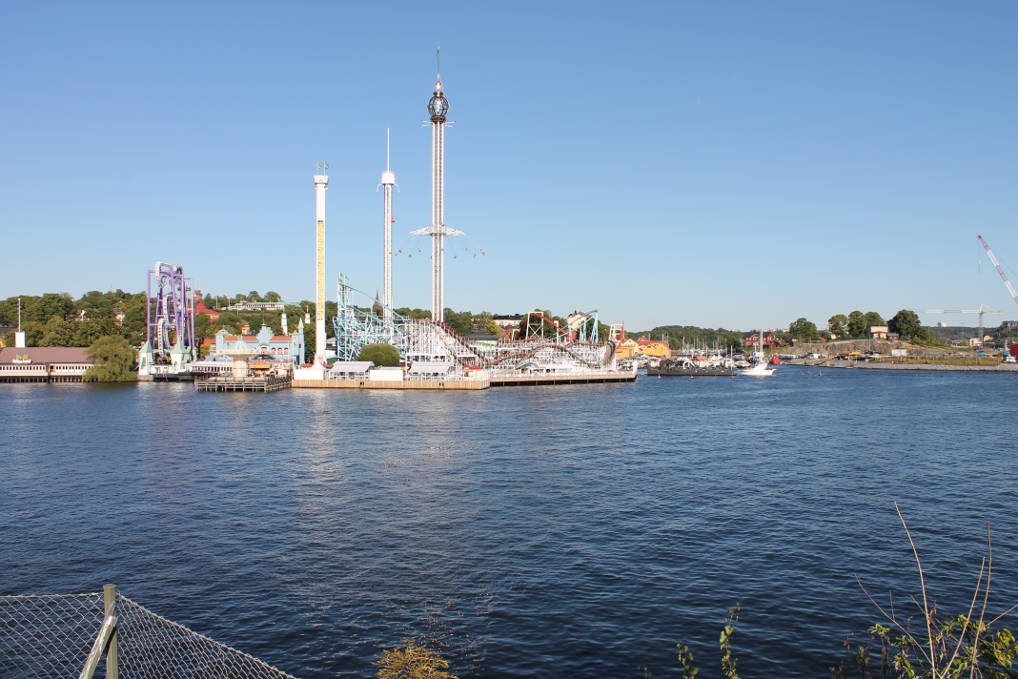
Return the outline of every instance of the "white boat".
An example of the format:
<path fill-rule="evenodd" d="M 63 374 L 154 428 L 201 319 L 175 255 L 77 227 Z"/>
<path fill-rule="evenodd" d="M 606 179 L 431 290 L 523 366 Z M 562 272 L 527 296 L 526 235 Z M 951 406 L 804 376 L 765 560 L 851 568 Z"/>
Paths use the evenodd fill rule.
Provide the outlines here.
<path fill-rule="evenodd" d="M 761 330 L 758 336 L 758 348 L 754 354 L 755 362 L 751 367 L 739 371 L 741 375 L 753 377 L 768 377 L 774 374 L 775 368 L 769 367 L 768 363 L 763 353 L 762 347 L 763 341 L 763 331 Z"/>

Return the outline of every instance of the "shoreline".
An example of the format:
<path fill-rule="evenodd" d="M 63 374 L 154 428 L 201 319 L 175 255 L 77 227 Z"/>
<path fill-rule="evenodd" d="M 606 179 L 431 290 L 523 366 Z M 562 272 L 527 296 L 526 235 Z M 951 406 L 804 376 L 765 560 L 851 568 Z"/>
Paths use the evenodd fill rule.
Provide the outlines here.
<path fill-rule="evenodd" d="M 903 364 L 867 361 L 854 362 L 845 360 L 832 360 L 811 362 L 799 359 L 793 359 L 781 362 L 786 365 L 794 365 L 810 367 L 825 368 L 912 371 L 981 372 L 1018 373 L 1018 364 L 1001 364 L 993 366 L 974 366 L 927 364 Z"/>

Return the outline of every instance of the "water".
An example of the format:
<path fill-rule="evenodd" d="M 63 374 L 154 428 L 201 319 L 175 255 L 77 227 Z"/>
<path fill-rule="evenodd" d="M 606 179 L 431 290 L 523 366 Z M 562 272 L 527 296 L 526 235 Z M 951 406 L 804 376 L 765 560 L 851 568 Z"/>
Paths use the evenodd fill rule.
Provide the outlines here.
<path fill-rule="evenodd" d="M 944 610 L 963 611 L 985 549 L 985 523 L 993 524 L 995 565 L 992 612 L 1018 601 L 1015 375 L 828 370 L 822 377 L 785 365 L 773 379 L 641 379 L 635 384 L 492 389 L 484 392 L 419 393 L 294 390 L 268 394 L 194 394 L 188 384 L 117 387 L 14 385 L 0 386 L 0 431 L 6 444 L 0 463 L 0 594 L 94 591 L 114 581 L 125 595 L 167 617 L 306 679 L 370 676 L 379 650 L 415 636 L 440 647 L 461 677 L 633 677 L 678 675 L 674 644 L 689 643 L 707 677 L 718 675 L 717 637 L 726 609 L 739 601 L 744 611 L 735 638 L 742 676 L 818 677 L 841 658 L 841 642 L 880 618 L 854 581 L 855 573 L 879 596 L 893 588 L 899 608 L 919 589 L 911 553 L 892 504 L 897 499 L 913 527 L 932 591 Z"/>

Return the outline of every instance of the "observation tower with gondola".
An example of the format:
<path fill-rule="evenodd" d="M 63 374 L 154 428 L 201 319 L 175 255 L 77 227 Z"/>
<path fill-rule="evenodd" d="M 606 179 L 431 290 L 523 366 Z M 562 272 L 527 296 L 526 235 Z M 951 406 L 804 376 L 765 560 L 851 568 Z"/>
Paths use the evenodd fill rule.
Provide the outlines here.
<path fill-rule="evenodd" d="M 437 52 L 438 58 L 438 71 L 434 91 L 427 107 L 430 117 L 432 133 L 432 208 L 431 223 L 425 227 L 411 232 L 411 235 L 430 235 L 432 239 L 432 281 L 431 285 L 432 293 L 431 305 L 433 321 L 444 322 L 444 236 L 464 235 L 462 231 L 448 227 L 444 222 L 444 139 L 447 116 L 450 106 L 445 94 L 440 73 L 440 47 Z"/>

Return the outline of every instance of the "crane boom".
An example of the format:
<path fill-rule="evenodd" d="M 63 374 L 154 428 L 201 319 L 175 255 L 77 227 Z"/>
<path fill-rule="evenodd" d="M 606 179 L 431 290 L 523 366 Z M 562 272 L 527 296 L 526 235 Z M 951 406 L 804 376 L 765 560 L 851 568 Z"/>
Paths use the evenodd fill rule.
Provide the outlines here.
<path fill-rule="evenodd" d="M 989 258 L 995 267 L 1016 304 L 1018 304 L 1018 293 L 1006 275 L 993 251 L 985 240 L 980 234 L 977 238 L 983 246 L 986 251 Z"/>

